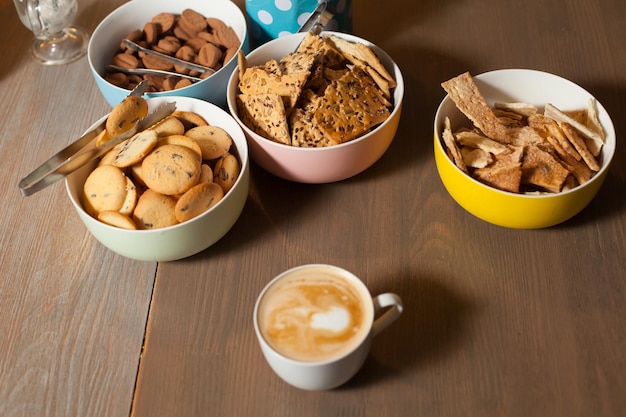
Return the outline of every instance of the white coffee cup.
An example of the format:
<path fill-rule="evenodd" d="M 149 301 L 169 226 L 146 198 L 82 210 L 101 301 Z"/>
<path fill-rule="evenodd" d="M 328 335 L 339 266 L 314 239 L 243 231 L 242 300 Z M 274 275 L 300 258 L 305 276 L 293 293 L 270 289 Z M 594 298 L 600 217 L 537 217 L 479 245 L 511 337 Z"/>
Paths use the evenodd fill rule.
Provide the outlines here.
<path fill-rule="evenodd" d="M 353 377 L 361 367 L 367 357 L 372 339 L 401 315 L 403 307 L 400 297 L 392 293 L 385 293 L 372 297 L 364 283 L 353 274 L 339 267 L 322 264 L 310 264 L 296 267 L 282 273 L 269 282 L 259 295 L 254 308 L 254 328 L 263 353 L 271 368 L 286 382 L 298 388 L 309 390 L 328 390 L 338 387 Z M 375 314 L 384 308 L 389 308 L 376 319 Z"/>

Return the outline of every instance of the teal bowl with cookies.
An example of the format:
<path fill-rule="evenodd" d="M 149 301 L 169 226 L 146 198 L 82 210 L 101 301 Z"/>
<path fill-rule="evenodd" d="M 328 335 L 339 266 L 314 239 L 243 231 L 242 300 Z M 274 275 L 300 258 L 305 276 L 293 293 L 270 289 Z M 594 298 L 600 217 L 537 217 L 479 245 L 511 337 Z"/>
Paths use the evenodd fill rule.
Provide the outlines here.
<path fill-rule="evenodd" d="M 136 164 L 122 169 L 123 175 L 132 180 L 133 185 L 126 190 L 135 192 L 133 213 L 125 217 L 133 221 L 129 227 L 115 222 L 119 215 L 109 217 L 112 210 L 103 210 L 96 213 L 86 191 L 92 183 L 102 182 L 95 174 L 97 169 L 109 167 L 101 160 L 96 160 L 69 175 L 66 179 L 66 190 L 78 215 L 94 238 L 109 249 L 128 258 L 144 261 L 173 261 L 185 258 L 201 252 L 217 242 L 227 234 L 239 217 L 247 201 L 250 181 L 248 147 L 244 133 L 232 117 L 218 106 L 199 99 L 176 96 L 146 99 L 150 112 L 163 103 L 175 102 L 177 112 L 199 116 L 206 122 L 206 128 L 217 129 L 228 134 L 232 141 L 228 156 L 234 156 L 238 162 L 238 174 L 232 182 L 224 185 L 224 178 L 218 179 L 219 174 L 227 170 L 218 167 L 218 161 L 211 168 L 211 184 L 205 186 L 199 175 L 197 185 L 181 195 L 174 195 L 177 191 L 153 185 L 148 179 L 146 171 L 141 176 L 135 172 Z M 157 226 L 155 220 L 145 221 L 151 214 L 137 214 L 141 203 L 144 207 L 144 213 L 152 213 L 154 199 L 180 203 L 186 194 L 188 199 L 184 204 L 178 204 L 181 212 L 192 210 L 196 195 L 206 188 L 215 187 L 214 183 L 220 184 L 224 190 L 220 199 L 207 210 L 180 222 Z M 182 144 L 185 138 L 193 137 L 193 125 L 187 125 L 185 135 L 165 135 L 159 139 L 159 149 L 194 149 L 191 158 L 196 149 Z M 107 119 L 108 114 L 88 129 L 93 129 Z M 140 166 L 144 170 L 147 155 Z M 196 137 L 194 143 L 200 143 L 200 137 Z M 102 176 L 107 179 L 108 173 L 103 171 Z M 204 156 L 204 149 L 199 149 L 200 154 Z M 220 158 L 223 162 L 228 158 Z M 168 182 L 167 187 L 173 186 Z"/>
<path fill-rule="evenodd" d="M 218 65 L 214 65 L 215 72 L 206 77 L 197 73 L 187 73 L 202 80 L 185 83 L 160 86 L 156 91 L 147 93 L 147 97 L 178 96 L 198 98 L 225 107 L 227 83 L 231 73 L 237 64 L 237 51 L 249 52 L 249 45 L 246 18 L 240 8 L 230 0 L 214 0 L 202 2 L 195 0 L 133 0 L 122 5 L 113 11 L 101 21 L 92 34 L 88 47 L 87 57 L 91 73 L 100 91 L 112 108 L 122 100 L 132 88 L 132 82 L 137 75 L 122 77 L 123 82 L 114 77 L 110 78 L 107 68 L 111 64 L 126 65 L 113 59 L 125 48 L 120 44 L 124 38 L 132 38 L 141 46 L 195 63 L 201 63 L 198 59 L 201 47 L 199 42 L 210 38 L 210 34 L 192 41 L 185 40 L 188 36 L 178 32 L 176 28 L 162 27 L 159 16 L 167 15 L 177 17 L 180 23 L 182 13 L 186 10 L 191 10 L 206 18 L 217 19 L 233 30 L 238 39 L 238 45 L 227 52 L 225 42 L 212 40 L 224 53 L 224 60 Z M 125 66 L 131 69 L 144 67 L 143 60 L 136 51 L 137 59 Z M 182 47 L 187 43 L 194 45 L 192 54 L 181 54 Z M 173 41 L 180 47 L 173 49 L 163 45 L 159 46 L 160 41 Z M 146 38 L 148 27 L 152 27 L 156 33 L 154 40 Z M 150 67 L 157 69 L 172 71 L 177 71 L 176 67 L 162 67 L 158 64 Z M 169 78 L 154 76 L 147 76 L 156 83 Z M 144 32 L 139 39 L 134 34 L 138 32 Z M 130 86 L 125 84 L 130 81 Z"/>

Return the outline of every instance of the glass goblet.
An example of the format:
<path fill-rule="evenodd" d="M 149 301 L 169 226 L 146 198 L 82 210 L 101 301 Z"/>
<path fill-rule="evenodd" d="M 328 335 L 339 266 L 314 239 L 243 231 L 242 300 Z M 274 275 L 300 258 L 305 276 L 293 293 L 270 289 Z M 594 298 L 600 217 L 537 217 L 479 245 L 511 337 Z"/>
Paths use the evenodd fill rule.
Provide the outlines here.
<path fill-rule="evenodd" d="M 58 65 L 70 63 L 83 56 L 87 50 L 89 36 L 84 29 L 71 25 L 77 12 L 77 0 L 13 0 L 20 19 L 27 28 L 32 31 L 35 37 L 30 49 L 31 54 L 34 59 L 42 64 L 49 65 Z"/>

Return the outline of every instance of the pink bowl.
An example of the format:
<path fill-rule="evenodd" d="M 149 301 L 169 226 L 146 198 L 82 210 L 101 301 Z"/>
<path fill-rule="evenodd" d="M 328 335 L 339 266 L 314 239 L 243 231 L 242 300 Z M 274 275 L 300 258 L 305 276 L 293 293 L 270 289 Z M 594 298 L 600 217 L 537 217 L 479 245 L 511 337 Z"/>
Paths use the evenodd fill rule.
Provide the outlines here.
<path fill-rule="evenodd" d="M 267 139 L 253 132 L 239 119 L 236 102 L 239 78 L 238 69 L 233 72 L 229 80 L 227 95 L 228 106 L 231 113 L 242 128 L 247 138 L 251 158 L 264 169 L 277 176 L 291 181 L 305 183 L 327 183 L 339 181 L 359 174 L 374 164 L 386 151 L 394 138 L 400 118 L 404 92 L 404 83 L 400 69 L 386 53 L 371 43 L 355 36 L 341 33 L 327 32 L 351 41 L 361 42 L 371 47 L 396 80 L 397 86 L 394 91 L 394 108 L 389 118 L 373 131 L 354 140 L 335 146 L 319 148 L 304 148 L 285 145 Z M 278 60 L 288 53 L 294 51 L 305 35 L 303 32 L 276 39 L 264 44 L 246 56 L 250 65 L 260 65 L 273 58 Z"/>

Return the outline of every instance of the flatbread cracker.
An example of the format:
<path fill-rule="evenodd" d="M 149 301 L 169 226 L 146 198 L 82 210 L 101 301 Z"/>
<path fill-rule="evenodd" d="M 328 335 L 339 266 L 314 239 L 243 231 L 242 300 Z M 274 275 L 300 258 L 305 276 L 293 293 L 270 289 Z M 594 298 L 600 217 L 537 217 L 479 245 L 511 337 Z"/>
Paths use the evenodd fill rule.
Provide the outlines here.
<path fill-rule="evenodd" d="M 530 146 L 525 149 L 522 161 L 522 183 L 544 189 L 554 193 L 560 192 L 565 181 L 570 172 L 565 168 L 549 153 L 535 146 Z"/>
<path fill-rule="evenodd" d="M 600 168 L 600 165 L 597 161 L 592 153 L 587 147 L 583 136 L 573 126 L 566 122 L 560 122 L 559 125 L 569 140 L 585 162 L 588 165 L 590 169 L 597 172 Z"/>
<path fill-rule="evenodd" d="M 475 177 L 480 181 L 491 186 L 508 192 L 519 193 L 520 189 L 522 174 L 521 164 L 521 159 L 523 152 L 523 148 L 518 147 L 513 149 L 510 153 L 505 154 L 494 162 L 494 164 L 484 168 L 479 168 L 474 171 Z"/>
<path fill-rule="evenodd" d="M 444 120 L 444 124 L 443 139 L 449 154 L 451 158 L 457 167 L 463 171 L 467 173 L 467 167 L 465 163 L 459 148 L 457 145 L 452 133 L 451 128 L 450 121 L 447 116 Z"/>
<path fill-rule="evenodd" d="M 604 139 L 603 135 L 591 129 L 560 110 L 553 105 L 548 103 L 545 107 L 544 114 L 558 122 L 564 122 L 570 125 L 581 133 L 586 143 L 585 145 L 594 157 L 599 155 L 601 149 L 604 143 Z"/>
<path fill-rule="evenodd" d="M 468 71 L 464 73 L 441 84 L 444 89 L 460 111 L 473 122 L 475 126 L 483 132 L 486 136 L 504 143 L 510 143 L 511 138 L 507 133 L 506 126 L 500 122 L 486 102 Z"/>

